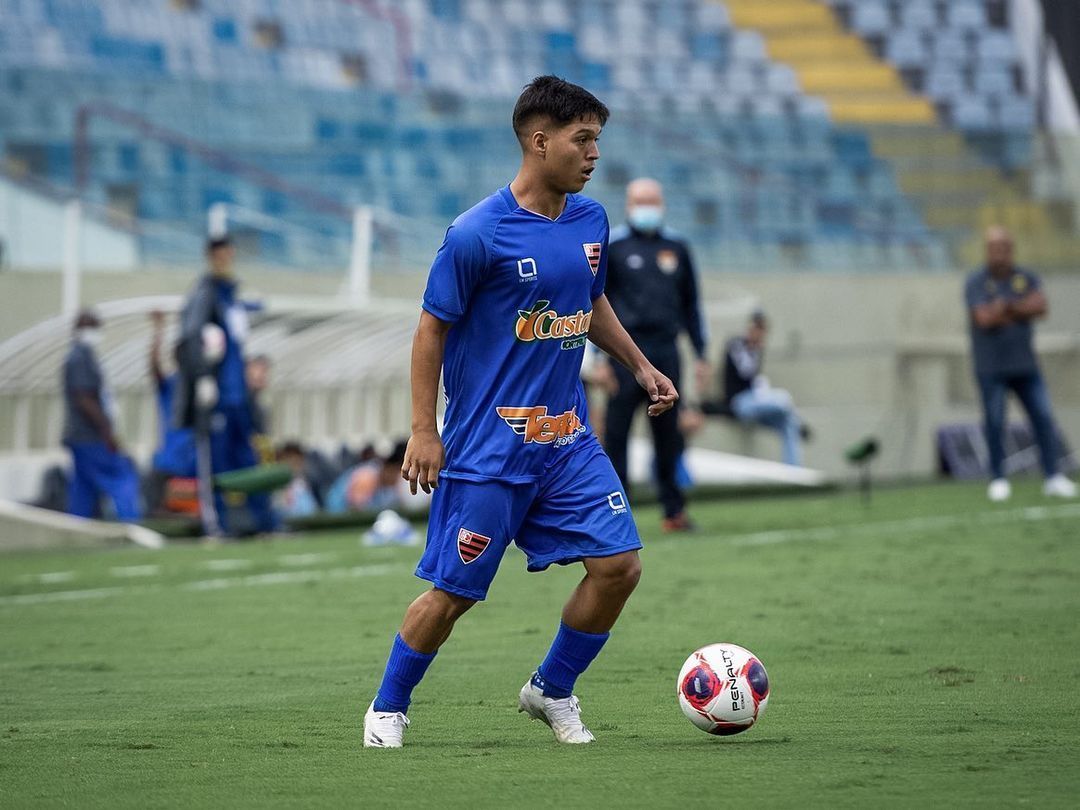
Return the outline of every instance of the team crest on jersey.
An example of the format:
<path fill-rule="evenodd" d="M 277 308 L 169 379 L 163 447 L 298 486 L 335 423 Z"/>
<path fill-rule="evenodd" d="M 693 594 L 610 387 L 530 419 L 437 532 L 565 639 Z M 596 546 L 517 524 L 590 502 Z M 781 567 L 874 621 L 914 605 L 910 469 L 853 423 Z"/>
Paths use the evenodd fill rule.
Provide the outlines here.
<path fill-rule="evenodd" d="M 457 544 L 459 555 L 463 563 L 467 565 L 479 557 L 486 549 L 491 542 L 491 538 L 474 532 L 462 527 L 459 531 Z"/>
<path fill-rule="evenodd" d="M 658 251 L 656 259 L 659 269 L 666 274 L 674 273 L 679 268 L 679 256 L 674 250 L 666 249 Z"/>
<path fill-rule="evenodd" d="M 576 413 L 575 408 L 558 415 L 548 415 L 547 406 L 532 406 L 530 407 L 496 407 L 497 413 L 511 428 L 515 433 L 523 437 L 524 443 L 553 444 L 560 446 L 573 443 L 581 433 L 585 432 L 586 428 Z"/>
<path fill-rule="evenodd" d="M 596 276 L 599 269 L 601 255 L 602 243 L 583 243 L 582 246 L 590 267 L 593 276 Z"/>
<path fill-rule="evenodd" d="M 1013 275 L 1011 282 L 1011 286 L 1014 292 L 1018 294 L 1022 294 L 1025 293 L 1028 287 L 1028 281 L 1026 277 L 1018 273 Z"/>

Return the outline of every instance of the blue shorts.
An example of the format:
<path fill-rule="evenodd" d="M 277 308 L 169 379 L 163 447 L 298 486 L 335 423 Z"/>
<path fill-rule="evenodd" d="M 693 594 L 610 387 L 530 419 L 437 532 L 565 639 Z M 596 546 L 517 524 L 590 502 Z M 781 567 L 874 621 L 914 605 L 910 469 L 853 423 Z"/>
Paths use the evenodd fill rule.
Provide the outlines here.
<path fill-rule="evenodd" d="M 542 571 L 552 564 L 567 564 L 589 558 L 605 557 L 641 548 L 641 542 L 621 484 L 609 460 L 595 439 L 590 436 L 545 471 L 541 479 L 532 483 L 509 483 L 496 479 L 477 481 L 443 476 L 433 496 L 425 551 L 415 572 L 419 578 L 430 581 L 438 588 L 469 599 L 483 600 L 511 540 L 526 554 L 528 571 Z"/>

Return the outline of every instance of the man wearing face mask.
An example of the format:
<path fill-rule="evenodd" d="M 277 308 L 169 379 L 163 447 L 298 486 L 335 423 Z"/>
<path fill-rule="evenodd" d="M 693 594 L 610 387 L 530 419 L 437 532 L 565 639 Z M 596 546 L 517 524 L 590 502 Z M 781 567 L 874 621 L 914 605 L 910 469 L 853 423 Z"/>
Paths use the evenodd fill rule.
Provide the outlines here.
<path fill-rule="evenodd" d="M 680 367 L 677 336 L 686 331 L 697 358 L 695 369 L 699 391 L 710 376 L 694 266 L 687 245 L 664 228 L 664 203 L 662 186 L 655 180 L 644 178 L 633 180 L 627 187 L 627 225 L 611 234 L 607 293 L 616 314 L 647 358 L 679 387 Z M 664 512 L 663 529 L 668 532 L 689 530 L 693 527 L 685 513 L 685 497 L 677 482 L 677 464 L 683 449 L 677 407 L 651 420 L 660 498 Z M 609 402 L 606 415 L 605 447 L 621 480 L 628 488 L 627 443 L 635 411 L 646 402 L 632 375 L 616 364 L 611 365 L 618 389 Z"/>
<path fill-rule="evenodd" d="M 74 515 L 89 518 L 98 516 L 100 497 L 105 494 L 111 499 L 117 519 L 128 521 L 137 520 L 141 515 L 138 474 L 132 460 L 122 452 L 113 427 L 112 402 L 95 352 L 101 338 L 101 323 L 94 311 L 84 310 L 77 316 L 74 338 L 64 364 L 62 381 L 65 404 L 65 421 L 63 441 L 72 455 L 73 469 L 68 492 L 68 512 Z"/>
<path fill-rule="evenodd" d="M 204 530 L 211 535 L 235 530 L 228 522 L 223 496 L 216 492 L 212 510 L 209 505 L 209 466 L 214 474 L 255 466 L 258 462 L 252 443 L 255 424 L 246 377 L 243 347 L 249 328 L 246 307 L 237 294 L 238 282 L 234 273 L 235 250 L 227 237 L 211 238 L 207 244 L 208 271 L 198 282 L 186 301 L 181 313 L 177 359 L 181 376 L 175 413 L 182 427 L 194 427 L 200 449 L 199 477 L 202 488 Z M 258 493 L 247 496 L 247 505 L 254 519 L 254 530 L 261 532 L 273 531 L 277 524 L 267 493 Z"/>

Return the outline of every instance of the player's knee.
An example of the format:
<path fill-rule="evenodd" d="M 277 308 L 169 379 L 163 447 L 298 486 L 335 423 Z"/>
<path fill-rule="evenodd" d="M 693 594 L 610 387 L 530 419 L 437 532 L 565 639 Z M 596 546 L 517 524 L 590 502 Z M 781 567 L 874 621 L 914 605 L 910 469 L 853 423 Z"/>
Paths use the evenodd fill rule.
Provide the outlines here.
<path fill-rule="evenodd" d="M 598 573 L 608 589 L 625 593 L 630 593 L 636 588 L 641 576 L 641 564 L 637 553 L 628 553 L 609 559 Z"/>
<path fill-rule="evenodd" d="M 452 624 L 473 606 L 477 601 L 433 587 L 429 593 L 434 611 L 443 623 Z"/>

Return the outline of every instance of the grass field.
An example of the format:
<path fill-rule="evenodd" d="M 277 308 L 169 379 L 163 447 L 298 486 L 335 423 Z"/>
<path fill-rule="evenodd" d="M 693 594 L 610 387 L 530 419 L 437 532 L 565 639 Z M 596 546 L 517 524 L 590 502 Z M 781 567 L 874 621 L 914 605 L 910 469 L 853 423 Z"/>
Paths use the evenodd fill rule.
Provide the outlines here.
<path fill-rule="evenodd" d="M 990 506 L 980 485 L 884 490 L 867 508 L 852 494 L 697 504 L 698 534 L 662 538 L 654 509 L 640 510 L 645 576 L 606 649 L 577 687 L 597 744 L 560 748 L 545 727 L 516 714 L 516 692 L 547 649 L 562 601 L 580 574 L 577 567 L 528 576 L 519 553 L 510 552 L 488 602 L 467 615 L 416 694 L 404 751 L 362 750 L 359 726 L 404 606 L 423 586 L 410 575 L 418 548 L 363 548 L 354 532 L 248 544 L 5 556 L 0 580 L 0 806 L 157 807 L 355 806 L 368 807 L 688 806 L 997 806 L 1076 807 L 1080 793 L 1080 504 L 1044 501 L 1032 485 L 1021 485 L 1010 504 Z M 766 662 L 773 688 L 768 712 L 757 726 L 737 738 L 713 738 L 693 728 L 678 711 L 673 682 L 684 657 L 697 646 L 722 639 L 748 646 Z"/>

